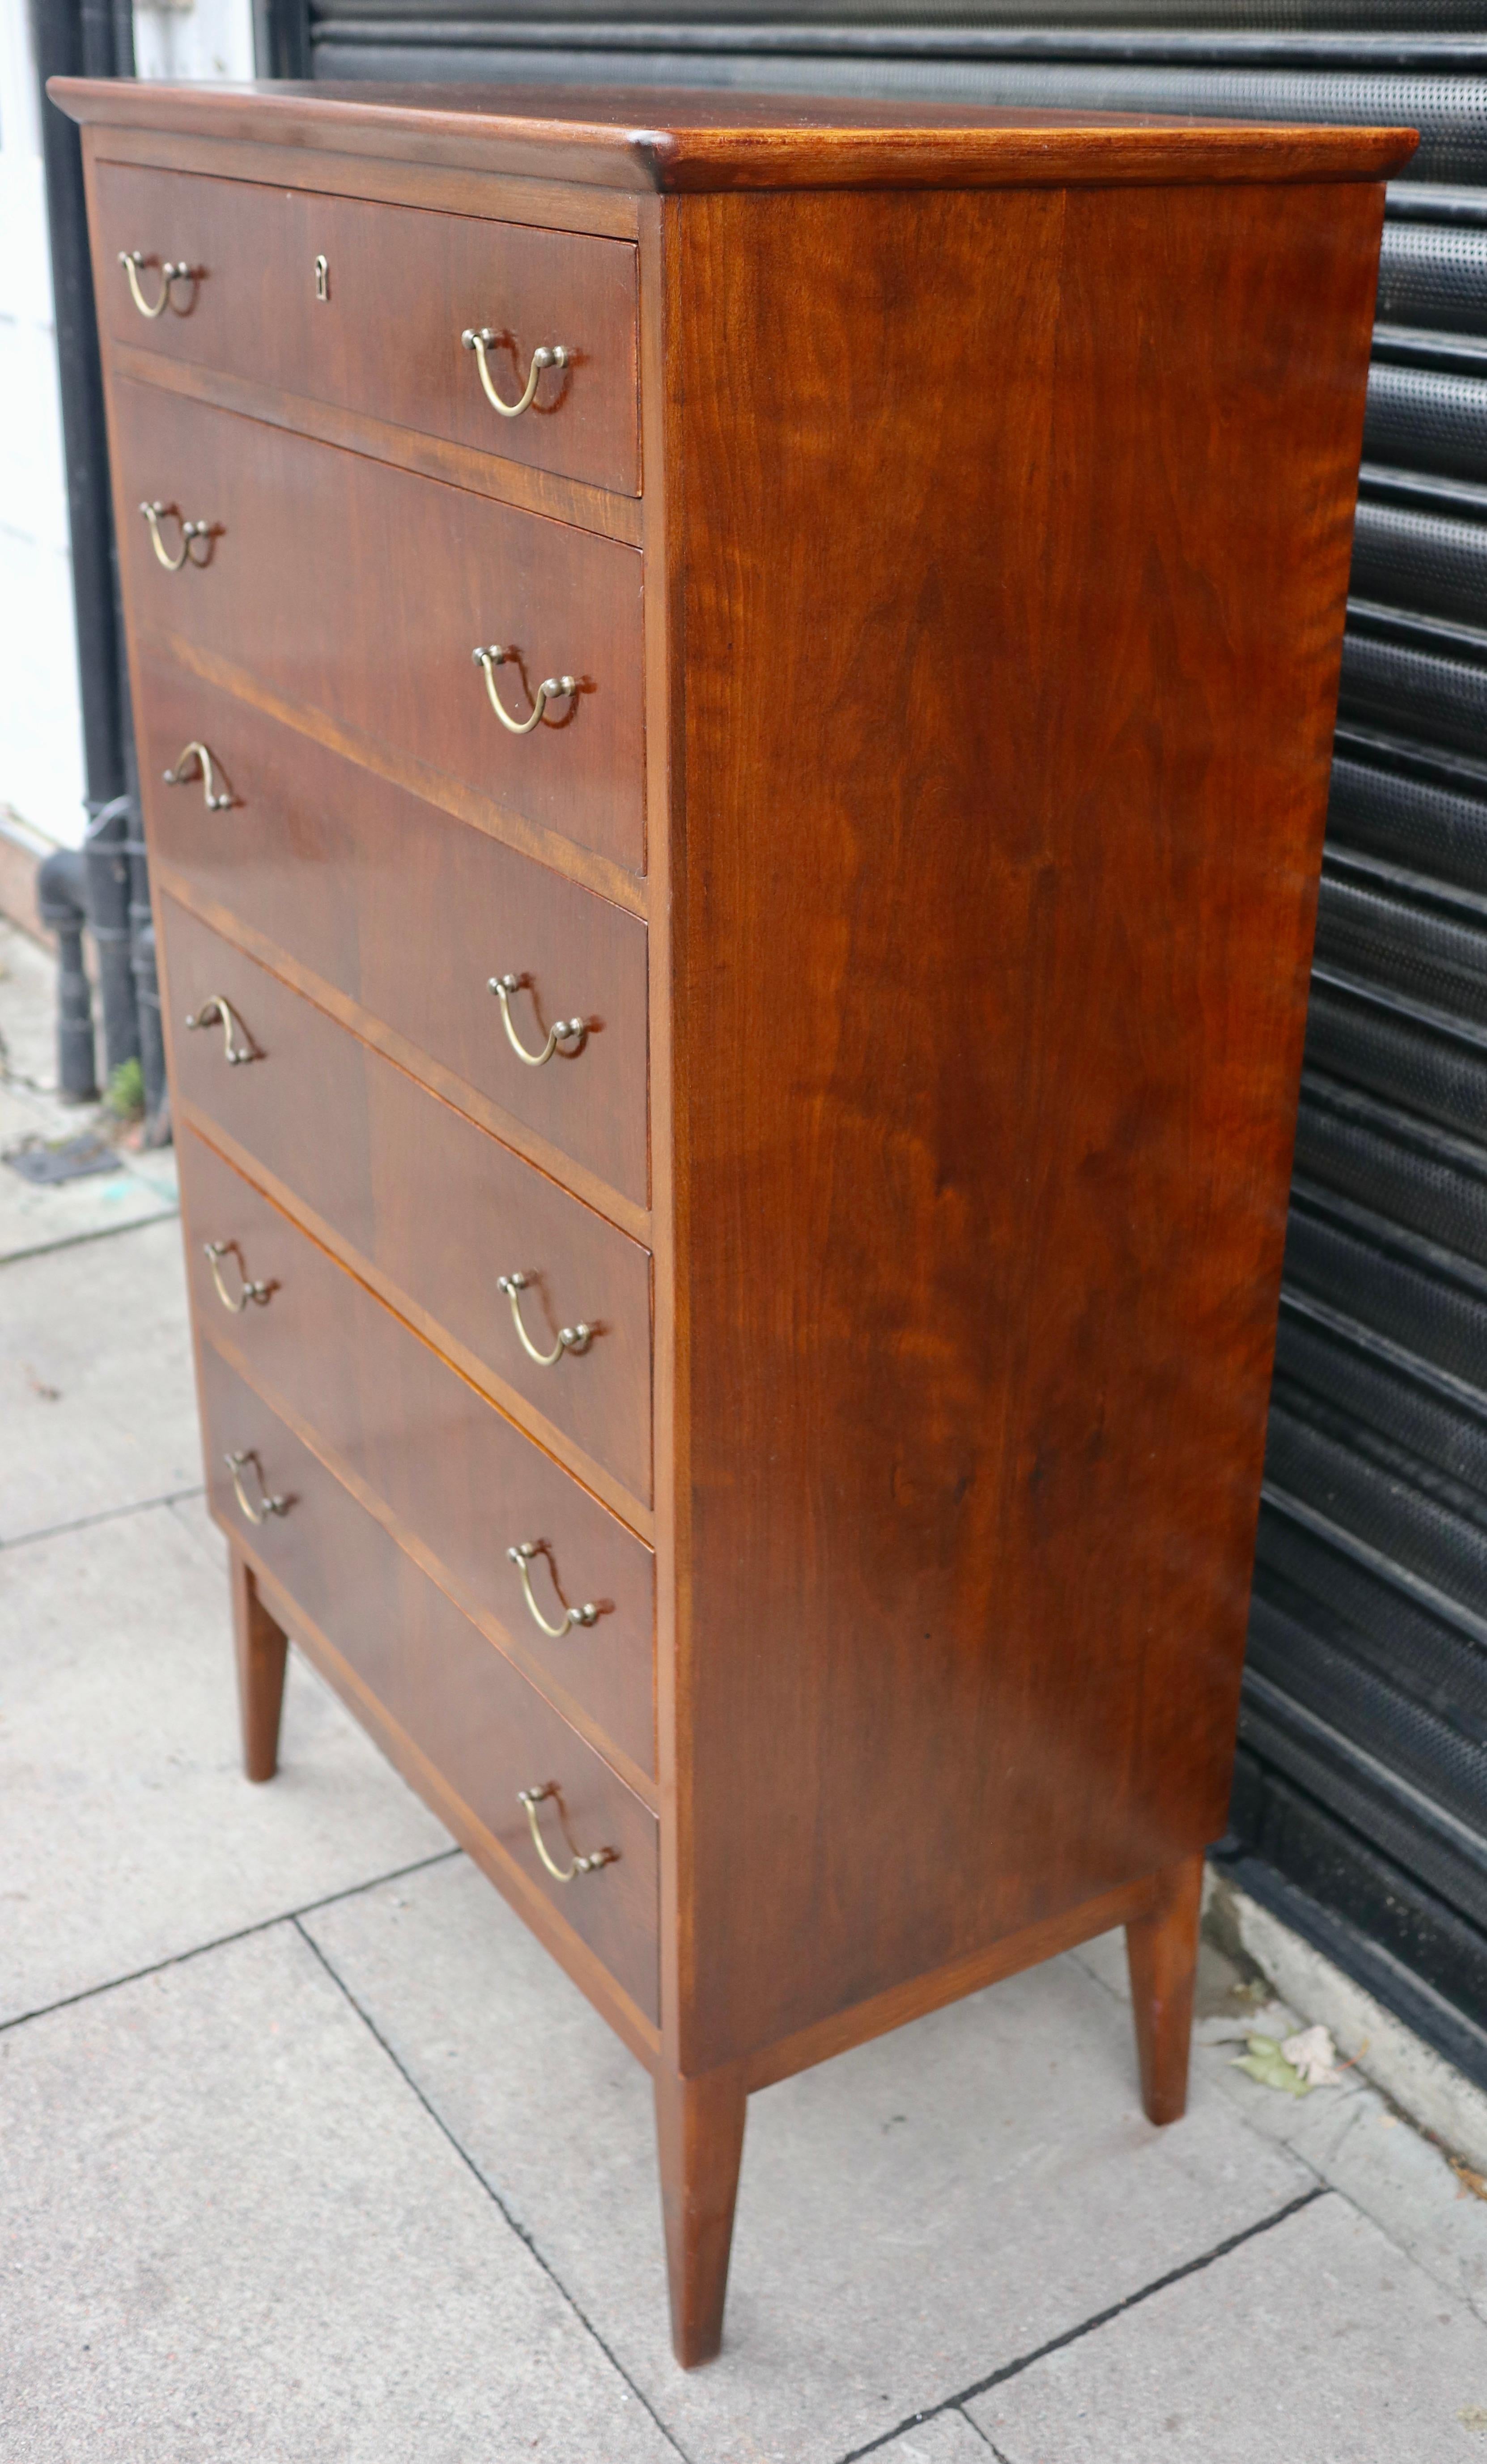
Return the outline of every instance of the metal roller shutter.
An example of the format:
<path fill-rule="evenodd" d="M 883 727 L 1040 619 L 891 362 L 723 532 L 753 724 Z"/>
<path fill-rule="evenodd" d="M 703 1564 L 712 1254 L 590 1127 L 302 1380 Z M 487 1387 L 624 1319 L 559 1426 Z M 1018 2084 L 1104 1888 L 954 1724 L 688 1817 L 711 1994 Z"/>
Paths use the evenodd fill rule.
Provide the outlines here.
<path fill-rule="evenodd" d="M 1006 28 L 992 6 L 895 5 L 879 23 L 831 0 L 797 0 L 788 24 L 768 21 L 769 0 L 667 0 L 626 22 L 595 0 L 545 0 L 513 12 L 474 0 L 278 0 L 263 57 L 327 77 L 527 78 L 715 85 L 1417 124 L 1424 134 L 1414 178 L 1389 192 L 1330 820 L 1231 1838 L 1224 1847 L 1245 1882 L 1487 2084 L 1487 42 L 1476 0 L 1307 5 L 1017 5 Z"/>

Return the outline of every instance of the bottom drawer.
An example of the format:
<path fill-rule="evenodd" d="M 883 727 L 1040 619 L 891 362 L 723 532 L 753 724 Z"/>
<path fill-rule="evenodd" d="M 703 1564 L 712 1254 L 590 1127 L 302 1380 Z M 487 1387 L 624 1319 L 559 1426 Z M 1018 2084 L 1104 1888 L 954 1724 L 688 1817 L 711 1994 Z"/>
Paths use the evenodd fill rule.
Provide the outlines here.
<path fill-rule="evenodd" d="M 243 1537 L 404 1732 L 517 1866 L 548 1898 L 647 2017 L 658 2019 L 658 1845 L 656 1818 L 207 1343 L 200 1353 L 208 1494 L 218 1522 Z M 537 1812 L 542 1837 L 555 1863 L 566 1867 L 576 1854 L 608 1851 L 611 1860 L 561 1883 L 540 1862 L 518 1790 L 553 1790 Z M 245 1456 L 237 1476 L 247 1510 L 237 1494 L 228 1456 Z M 284 1500 L 282 1512 L 262 1512 L 270 1495 Z"/>

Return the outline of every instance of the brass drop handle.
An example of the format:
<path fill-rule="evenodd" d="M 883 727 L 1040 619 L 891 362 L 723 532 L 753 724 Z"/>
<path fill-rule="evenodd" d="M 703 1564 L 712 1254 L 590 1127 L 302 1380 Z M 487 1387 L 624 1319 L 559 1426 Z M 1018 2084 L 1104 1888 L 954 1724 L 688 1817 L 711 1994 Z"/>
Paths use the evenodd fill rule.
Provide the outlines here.
<path fill-rule="evenodd" d="M 537 1555 L 547 1553 L 544 1543 L 523 1543 L 511 1546 L 507 1552 L 509 1560 L 517 1567 L 527 1608 L 534 1621 L 545 1635 L 552 1639 L 561 1639 L 575 1626 L 589 1628 L 597 1622 L 600 1612 L 595 1603 L 586 1603 L 579 1609 L 572 1609 L 563 1604 L 562 1621 L 555 1625 L 546 1620 L 537 1604 L 531 1586 L 530 1572 L 531 1561 Z"/>
<path fill-rule="evenodd" d="M 230 809 L 235 803 L 231 794 L 217 787 L 211 754 L 204 742 L 193 740 L 185 747 L 173 766 L 165 769 L 163 774 L 164 782 L 171 786 L 185 784 L 197 778 L 203 781 L 205 809 L 214 812 Z"/>
<path fill-rule="evenodd" d="M 237 1242 L 206 1242 L 204 1248 L 217 1293 L 224 1307 L 232 1314 L 241 1314 L 250 1304 L 268 1305 L 273 1287 L 265 1282 L 249 1279 Z M 238 1271 L 239 1288 L 235 1296 L 229 1289 L 221 1271 L 221 1262 L 230 1255 L 235 1260 Z"/>
<path fill-rule="evenodd" d="M 139 510 L 148 524 L 155 556 L 163 567 L 171 572 L 179 572 L 191 562 L 202 568 L 209 561 L 212 526 L 209 521 L 184 519 L 177 508 L 161 500 L 142 501 Z M 181 522 L 182 541 L 179 554 L 172 556 L 164 544 L 160 525 L 167 517 Z M 207 554 L 199 558 L 193 556 L 192 549 L 197 540 L 207 541 Z"/>
<path fill-rule="evenodd" d="M 521 1312 L 520 1295 L 532 1280 L 525 1273 L 514 1272 L 497 1277 L 497 1288 L 508 1297 L 516 1331 L 524 1350 L 533 1361 L 543 1367 L 555 1366 L 566 1353 L 582 1353 L 590 1345 L 594 1330 L 585 1322 L 559 1330 L 556 1345 L 550 1353 L 542 1353 L 536 1348 L 527 1333 Z"/>
<path fill-rule="evenodd" d="M 574 695 L 578 691 L 577 679 L 570 675 L 549 677 L 538 685 L 532 713 L 525 720 L 516 720 L 506 711 L 497 693 L 493 673 L 495 668 L 507 663 L 512 654 L 504 646 L 492 645 L 488 648 L 476 647 L 472 652 L 472 661 L 483 668 L 487 692 L 492 708 L 505 728 L 514 735 L 524 736 L 532 732 L 542 718 L 549 700 Z"/>
<path fill-rule="evenodd" d="M 544 1868 L 558 1882 L 567 1883 L 618 1859 L 615 1850 L 603 1848 L 586 1855 L 574 1854 L 567 1868 L 557 1864 L 549 1853 L 542 1837 L 537 1811 L 538 1806 L 544 1801 L 557 1798 L 558 1791 L 551 1783 L 520 1790 L 517 1798 L 525 1809 L 534 1844 Z"/>
<path fill-rule="evenodd" d="M 463 347 L 476 354 L 481 383 L 487 398 L 497 412 L 505 418 L 515 418 L 528 409 L 534 400 L 540 377 L 548 367 L 566 368 L 573 354 L 563 345 L 540 346 L 534 351 L 525 386 L 518 400 L 508 404 L 495 389 L 486 355 L 501 338 L 489 326 L 477 329 L 464 329 L 460 338 Z"/>
<path fill-rule="evenodd" d="M 119 262 L 124 268 L 134 304 L 141 315 L 154 321 L 170 303 L 172 286 L 178 280 L 196 280 L 196 271 L 185 262 L 165 261 L 160 267 L 162 287 L 158 298 L 152 303 L 144 297 L 139 277 L 151 262 L 140 250 L 119 252 Z"/>
<path fill-rule="evenodd" d="M 529 1067 L 543 1067 L 560 1047 L 572 1046 L 571 1053 L 565 1051 L 565 1057 L 576 1057 L 587 1035 L 587 1023 L 580 1017 L 558 1022 L 549 1030 L 543 1048 L 537 1052 L 529 1051 L 520 1041 L 513 1021 L 510 1003 L 512 996 L 519 990 L 524 979 L 514 973 L 489 979 L 489 988 L 499 999 L 507 1039 L 518 1058 Z"/>
<path fill-rule="evenodd" d="M 217 1023 L 223 1025 L 225 1057 L 230 1066 L 252 1061 L 259 1056 L 226 998 L 212 993 L 184 1023 L 188 1030 L 202 1029 Z"/>
<path fill-rule="evenodd" d="M 271 1516 L 287 1515 L 292 1501 L 288 1497 L 268 1493 L 256 1453 L 251 1450 L 239 1450 L 226 1455 L 224 1461 L 230 1471 L 238 1507 L 251 1524 L 260 1526 Z M 261 1503 L 255 1507 L 246 1492 L 242 1477 L 243 1471 L 251 1463 L 256 1476 Z"/>

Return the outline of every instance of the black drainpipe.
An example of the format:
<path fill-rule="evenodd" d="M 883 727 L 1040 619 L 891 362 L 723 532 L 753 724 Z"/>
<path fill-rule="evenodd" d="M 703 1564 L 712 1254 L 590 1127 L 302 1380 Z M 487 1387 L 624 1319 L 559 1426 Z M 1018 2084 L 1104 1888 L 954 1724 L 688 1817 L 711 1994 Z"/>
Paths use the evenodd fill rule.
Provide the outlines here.
<path fill-rule="evenodd" d="M 168 1135 L 147 880 L 143 856 L 108 469 L 102 385 L 78 127 L 44 99 L 49 77 L 134 75 L 132 0 L 31 0 L 33 49 L 42 94 L 41 127 L 53 273 L 89 828 L 83 872 L 88 919 L 98 959 L 106 1074 L 131 1059 L 142 1062 L 148 1136 Z M 78 1075 L 76 1014 L 68 1076 Z"/>

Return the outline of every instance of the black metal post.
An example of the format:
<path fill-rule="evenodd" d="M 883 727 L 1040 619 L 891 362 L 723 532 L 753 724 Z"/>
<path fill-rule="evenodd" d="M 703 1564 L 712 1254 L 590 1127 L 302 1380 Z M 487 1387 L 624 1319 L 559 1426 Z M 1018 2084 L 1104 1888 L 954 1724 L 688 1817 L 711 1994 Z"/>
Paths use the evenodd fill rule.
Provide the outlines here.
<path fill-rule="evenodd" d="M 39 864 L 36 880 L 37 905 L 41 921 L 57 936 L 59 958 L 58 996 L 58 1092 L 64 1102 L 80 1104 L 98 1099 L 91 988 L 83 963 L 82 934 L 86 913 L 85 857 L 80 849 L 58 848 Z"/>

